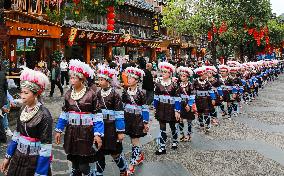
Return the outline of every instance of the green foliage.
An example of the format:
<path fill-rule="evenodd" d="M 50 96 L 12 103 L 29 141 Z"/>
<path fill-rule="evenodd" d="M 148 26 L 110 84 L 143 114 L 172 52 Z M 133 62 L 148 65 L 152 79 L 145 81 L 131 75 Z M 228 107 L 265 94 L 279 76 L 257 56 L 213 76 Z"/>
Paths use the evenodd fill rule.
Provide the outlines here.
<path fill-rule="evenodd" d="M 65 9 L 62 10 L 64 11 L 59 12 L 56 10 L 51 11 L 49 8 L 46 8 L 46 13 L 49 18 L 50 21 L 56 23 L 62 23 L 64 19 L 65 15 Z"/>
<path fill-rule="evenodd" d="M 77 4 L 76 5 L 73 1 L 69 0 L 61 10 L 60 13 L 56 10 L 51 11 L 48 7 L 46 10 L 46 12 L 49 18 L 52 22 L 55 22 L 62 23 L 64 19 L 77 21 L 81 21 L 82 19 L 86 17 L 90 20 L 94 18 L 94 16 L 107 14 L 107 7 L 110 6 L 121 6 L 124 4 L 124 0 L 108 1 L 104 1 L 100 2 L 99 0 L 82 0 Z"/>
<path fill-rule="evenodd" d="M 279 19 L 272 19 L 268 21 L 268 25 L 267 25 L 269 30 L 270 42 L 271 44 L 275 46 L 279 46 L 280 45 L 283 40 L 284 42 L 284 23 L 279 22 Z"/>
<path fill-rule="evenodd" d="M 254 28 L 258 31 L 268 25 L 270 31 L 269 36 L 273 44 L 283 41 L 283 26 L 276 21 L 271 21 L 271 13 L 270 0 L 194 0 L 169 0 L 167 6 L 163 11 L 163 17 L 162 22 L 164 26 L 177 33 L 193 35 L 197 40 L 201 36 L 207 36 L 208 31 L 212 31 L 213 25 L 218 29 L 224 21 L 227 28 L 226 32 L 213 34 L 213 40 L 211 43 L 211 51 L 215 51 L 217 48 L 217 56 L 223 55 L 224 56 L 232 54 L 235 52 L 243 54 L 250 54 L 252 55 L 258 51 L 263 49 L 265 45 L 265 39 L 263 39 L 261 45 L 258 47 L 254 38 L 248 34 L 248 29 Z"/>

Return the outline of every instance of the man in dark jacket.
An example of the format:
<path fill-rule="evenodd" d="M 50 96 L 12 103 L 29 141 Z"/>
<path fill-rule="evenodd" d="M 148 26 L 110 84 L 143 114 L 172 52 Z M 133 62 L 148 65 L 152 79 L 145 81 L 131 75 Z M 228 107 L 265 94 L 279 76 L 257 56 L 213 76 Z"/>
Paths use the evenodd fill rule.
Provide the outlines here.
<path fill-rule="evenodd" d="M 54 92 L 55 86 L 56 84 L 57 86 L 60 90 L 61 94 L 62 97 L 63 95 L 63 89 L 60 81 L 61 79 L 61 70 L 56 61 L 54 61 L 52 62 L 51 77 L 51 88 L 50 95 L 48 96 L 52 97 Z"/>
<path fill-rule="evenodd" d="M 151 72 L 152 70 L 152 65 L 151 63 L 147 63 L 146 65 L 146 69 L 144 70 L 145 74 L 145 77 L 144 75 L 143 80 L 142 89 L 146 90 L 146 103 L 147 105 L 151 105 L 153 101 L 154 95 L 154 82 L 153 77 Z"/>

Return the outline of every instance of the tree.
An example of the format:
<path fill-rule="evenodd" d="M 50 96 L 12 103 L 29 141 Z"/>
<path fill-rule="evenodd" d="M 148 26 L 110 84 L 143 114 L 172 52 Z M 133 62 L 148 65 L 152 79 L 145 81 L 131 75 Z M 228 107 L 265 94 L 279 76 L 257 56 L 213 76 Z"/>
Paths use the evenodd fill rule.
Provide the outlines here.
<path fill-rule="evenodd" d="M 218 55 L 228 56 L 234 52 L 239 53 L 240 58 L 242 59 L 244 54 L 253 56 L 257 51 L 263 49 L 261 42 L 266 41 L 266 36 L 260 36 L 267 25 L 268 21 L 271 17 L 270 0 L 214 0 L 216 1 L 208 0 L 179 0 L 175 1 L 171 0 L 163 12 L 163 25 L 167 27 L 171 30 L 175 30 L 180 33 L 192 34 L 196 39 L 202 35 L 207 35 L 210 43 L 210 50 L 214 61 Z M 249 29 L 254 29 L 254 35 L 248 33 Z"/>

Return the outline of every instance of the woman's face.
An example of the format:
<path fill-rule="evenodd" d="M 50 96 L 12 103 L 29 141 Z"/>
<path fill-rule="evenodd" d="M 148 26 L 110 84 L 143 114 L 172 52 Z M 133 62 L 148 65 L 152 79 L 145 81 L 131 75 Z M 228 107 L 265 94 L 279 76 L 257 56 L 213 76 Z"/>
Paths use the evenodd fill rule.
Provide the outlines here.
<path fill-rule="evenodd" d="M 78 88 L 83 84 L 83 80 L 78 78 L 78 77 L 73 74 L 71 74 L 70 77 L 70 82 L 72 87 L 74 88 Z"/>
<path fill-rule="evenodd" d="M 131 76 L 128 76 L 128 82 L 129 86 L 133 86 L 137 84 L 138 82 L 136 79 Z"/>
<path fill-rule="evenodd" d="M 227 76 L 228 74 L 226 70 L 220 70 L 221 77 L 222 76 Z"/>
<path fill-rule="evenodd" d="M 208 76 L 206 72 L 205 72 L 199 77 L 203 80 L 205 80 L 207 77 Z"/>
<path fill-rule="evenodd" d="M 106 79 L 102 78 L 97 79 L 99 80 L 99 84 L 101 88 L 107 88 L 109 85 L 109 83 Z"/>
<path fill-rule="evenodd" d="M 38 94 L 35 94 L 27 88 L 22 88 L 21 91 L 20 95 L 23 103 L 25 105 L 31 105 L 36 101 L 37 95 Z"/>
<path fill-rule="evenodd" d="M 188 76 L 185 74 L 181 74 L 180 77 L 181 81 L 184 82 L 188 81 Z"/>
<path fill-rule="evenodd" d="M 213 76 L 213 72 L 212 71 L 208 71 L 207 74 L 208 78 L 212 78 Z"/>
<path fill-rule="evenodd" d="M 169 76 L 171 75 L 169 71 L 167 70 L 162 70 L 162 75 L 163 79 L 167 79 L 171 77 Z"/>

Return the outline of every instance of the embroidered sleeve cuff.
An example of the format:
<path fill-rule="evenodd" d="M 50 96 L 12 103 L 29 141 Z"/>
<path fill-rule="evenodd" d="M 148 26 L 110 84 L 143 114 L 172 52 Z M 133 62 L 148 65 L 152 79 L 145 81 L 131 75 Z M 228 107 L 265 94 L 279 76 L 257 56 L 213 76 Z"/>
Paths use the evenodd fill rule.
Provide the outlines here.
<path fill-rule="evenodd" d="M 12 156 L 6 153 L 5 156 L 6 159 L 10 159 Z"/>
<path fill-rule="evenodd" d="M 98 136 L 103 137 L 105 135 L 102 133 L 96 132 L 95 131 L 94 136 Z"/>
<path fill-rule="evenodd" d="M 64 132 L 60 129 L 55 128 L 55 132 L 61 133 Z"/>

